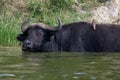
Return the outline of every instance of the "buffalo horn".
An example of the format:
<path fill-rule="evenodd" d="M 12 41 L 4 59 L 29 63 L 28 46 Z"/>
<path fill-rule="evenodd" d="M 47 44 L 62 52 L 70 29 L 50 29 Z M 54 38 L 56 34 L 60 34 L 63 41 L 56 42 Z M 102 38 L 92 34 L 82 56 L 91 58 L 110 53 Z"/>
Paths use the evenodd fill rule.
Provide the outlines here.
<path fill-rule="evenodd" d="M 26 22 L 25 20 L 21 26 L 21 29 L 23 33 L 25 32 L 27 28 L 26 24 L 31 21 L 29 20 L 31 19 L 27 19 Z"/>
<path fill-rule="evenodd" d="M 94 18 L 92 21 L 93 29 L 96 30 L 96 22 Z"/>
<path fill-rule="evenodd" d="M 62 28 L 62 22 L 60 18 L 58 16 L 58 28 L 56 29 L 61 30 Z"/>

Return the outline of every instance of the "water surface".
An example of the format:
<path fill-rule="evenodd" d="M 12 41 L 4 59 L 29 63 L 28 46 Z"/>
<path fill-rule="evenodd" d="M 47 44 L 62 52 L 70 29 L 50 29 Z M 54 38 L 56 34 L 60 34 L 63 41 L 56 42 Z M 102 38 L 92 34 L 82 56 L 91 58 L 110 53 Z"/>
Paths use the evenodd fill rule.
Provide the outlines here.
<path fill-rule="evenodd" d="M 36 53 L 26 53 L 21 51 L 20 48 L 21 47 L 15 48 L 8 48 L 0 47 L 0 80 L 120 80 L 120 53 L 79 53 L 81 52 L 77 53 L 71 52 L 73 53 L 67 52 L 62 52 Z"/>

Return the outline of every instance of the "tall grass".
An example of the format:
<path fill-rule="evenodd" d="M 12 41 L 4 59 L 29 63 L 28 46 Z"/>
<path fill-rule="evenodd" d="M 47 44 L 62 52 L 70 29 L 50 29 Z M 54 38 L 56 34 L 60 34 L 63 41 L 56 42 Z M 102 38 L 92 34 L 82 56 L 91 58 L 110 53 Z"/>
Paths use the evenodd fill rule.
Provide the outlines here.
<path fill-rule="evenodd" d="M 57 17 L 60 17 L 63 23 L 64 24 L 72 22 L 79 21 L 88 20 L 88 19 L 91 15 L 89 11 L 86 10 L 89 10 L 93 8 L 93 7 L 98 5 L 98 3 L 97 0 L 1 0 L 0 7 L 0 45 L 5 46 L 15 46 L 19 45 L 19 43 L 16 39 L 17 34 L 21 33 L 20 32 L 20 28 L 21 24 L 24 20 L 28 18 L 32 18 L 32 22 L 36 22 L 41 21 L 51 26 L 56 26 L 57 24 Z M 81 11 L 82 9 L 87 11 L 84 13 L 81 12 Z M 94 4 L 96 2 L 97 4 Z"/>
<path fill-rule="evenodd" d="M 10 15 L 12 14 L 8 14 L 8 17 L 6 14 L 6 17 L 3 13 L 0 17 L 0 45 L 5 46 L 11 46 L 15 45 L 13 46 L 18 45 L 18 42 L 16 40 L 16 35 L 20 32 L 19 29 L 19 25 L 18 27 L 19 23 L 15 21 L 20 21 L 17 19 L 13 16 Z"/>

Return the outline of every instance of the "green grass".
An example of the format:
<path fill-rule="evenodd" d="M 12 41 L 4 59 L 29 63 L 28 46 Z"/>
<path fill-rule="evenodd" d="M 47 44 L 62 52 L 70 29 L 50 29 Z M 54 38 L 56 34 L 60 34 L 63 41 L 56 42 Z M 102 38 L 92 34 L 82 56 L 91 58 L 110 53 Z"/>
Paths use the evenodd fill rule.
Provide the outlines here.
<path fill-rule="evenodd" d="M 17 45 L 16 37 L 15 37 L 18 33 L 19 31 L 20 33 L 19 29 L 19 25 L 18 27 L 19 24 L 15 22 L 20 20 L 17 20 L 14 16 L 13 18 L 10 14 L 7 16 L 1 15 L 0 22 L 0 45 L 7 46 Z M 4 18 L 1 17 L 5 16 L 4 17 Z"/>
<path fill-rule="evenodd" d="M 37 22 L 41 21 L 51 26 L 56 26 L 57 24 L 57 17 L 60 17 L 64 25 L 71 22 L 86 21 L 90 18 L 91 14 L 90 15 L 90 10 L 94 9 L 94 7 L 98 6 L 100 3 L 97 2 L 97 0 L 76 0 L 78 2 L 74 2 L 76 1 L 74 0 L 23 0 L 23 2 L 20 2 L 20 0 L 1 0 L 0 7 L 0 45 L 5 46 L 18 46 L 19 44 L 19 43 L 16 39 L 17 34 L 21 33 L 20 27 L 22 22 L 26 19 L 28 18 L 32 18 L 32 22 Z M 87 12 L 82 14 L 81 9 L 85 11 Z"/>

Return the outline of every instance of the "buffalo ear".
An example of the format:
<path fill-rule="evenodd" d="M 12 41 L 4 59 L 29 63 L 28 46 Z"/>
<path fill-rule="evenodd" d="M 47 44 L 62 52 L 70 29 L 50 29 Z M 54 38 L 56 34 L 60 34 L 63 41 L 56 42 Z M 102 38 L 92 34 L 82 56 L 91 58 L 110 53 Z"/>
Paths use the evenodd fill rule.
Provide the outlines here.
<path fill-rule="evenodd" d="M 26 38 L 27 36 L 24 34 L 20 34 L 17 36 L 17 40 L 23 42 Z"/>
<path fill-rule="evenodd" d="M 53 30 L 47 30 L 47 36 L 46 37 L 47 41 L 49 41 L 54 38 L 55 35 L 57 31 Z"/>

